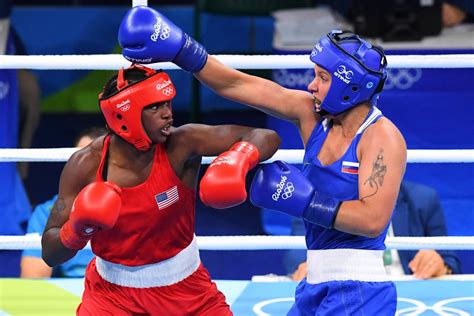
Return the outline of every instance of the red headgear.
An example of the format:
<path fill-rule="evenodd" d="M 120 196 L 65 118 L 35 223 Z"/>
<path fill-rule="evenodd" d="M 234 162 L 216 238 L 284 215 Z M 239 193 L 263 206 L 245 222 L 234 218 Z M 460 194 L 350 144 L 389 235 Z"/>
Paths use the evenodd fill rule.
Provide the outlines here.
<path fill-rule="evenodd" d="M 144 71 L 146 76 L 144 79 L 130 84 L 124 78 L 124 69 L 119 69 L 117 80 L 117 92 L 103 99 L 101 93 L 99 96 L 99 103 L 102 112 L 110 129 L 118 135 L 141 151 L 147 151 L 150 147 L 152 142 L 143 127 L 141 117 L 142 111 L 146 106 L 157 103 L 172 100 L 176 94 L 175 88 L 169 76 L 164 72 L 155 70 L 139 65 L 133 65 L 126 70 L 135 69 L 140 69 Z"/>

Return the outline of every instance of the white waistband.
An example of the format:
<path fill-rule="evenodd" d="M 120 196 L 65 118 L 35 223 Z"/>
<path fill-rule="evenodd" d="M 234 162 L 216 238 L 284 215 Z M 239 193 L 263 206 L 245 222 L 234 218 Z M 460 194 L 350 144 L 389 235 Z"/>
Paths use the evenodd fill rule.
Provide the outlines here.
<path fill-rule="evenodd" d="M 380 282 L 389 281 L 383 263 L 383 250 L 377 250 L 341 249 L 329 249 L 327 250 L 308 250 L 307 255 L 307 264 L 308 270 L 307 283 L 316 284 L 331 281 L 343 281 L 348 280 L 372 282 Z"/>
<path fill-rule="evenodd" d="M 96 263 L 97 271 L 102 278 L 108 282 L 122 286 L 136 288 L 144 288 L 165 286 L 177 283 L 188 277 L 197 270 L 200 264 L 199 252 L 196 241 L 196 237 L 194 237 L 192 242 L 188 246 L 173 257 L 158 263 L 131 267 L 106 261 L 98 257 L 96 259 Z"/>

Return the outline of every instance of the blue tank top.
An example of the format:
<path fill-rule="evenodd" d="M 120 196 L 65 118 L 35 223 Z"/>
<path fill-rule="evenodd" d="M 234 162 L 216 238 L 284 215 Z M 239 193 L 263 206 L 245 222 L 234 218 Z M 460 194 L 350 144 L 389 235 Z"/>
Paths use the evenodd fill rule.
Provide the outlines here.
<path fill-rule="evenodd" d="M 312 183 L 317 191 L 323 192 L 329 194 L 342 201 L 353 200 L 359 200 L 358 181 L 358 172 L 359 162 L 357 156 L 357 147 L 361 137 L 366 128 L 383 116 L 380 110 L 373 106 L 366 119 L 357 132 L 347 151 L 343 154 L 341 158 L 331 164 L 326 166 L 322 165 L 317 157 L 320 150 L 332 126 L 332 122 L 326 119 L 316 126 L 311 135 L 308 141 L 305 152 L 302 171 Z M 385 249 L 384 239 L 385 241 L 387 227 L 381 235 L 375 238 L 370 238 L 346 233 L 333 229 L 327 229 L 321 226 L 305 221 L 306 231 L 306 240 L 307 248 L 312 250 L 321 249 L 349 248 L 356 249 L 379 250 Z"/>

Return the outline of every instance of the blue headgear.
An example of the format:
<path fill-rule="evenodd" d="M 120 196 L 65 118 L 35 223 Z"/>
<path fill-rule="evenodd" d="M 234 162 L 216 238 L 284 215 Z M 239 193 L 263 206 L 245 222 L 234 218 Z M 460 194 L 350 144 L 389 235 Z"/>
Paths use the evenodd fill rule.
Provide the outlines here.
<path fill-rule="evenodd" d="M 345 31 L 332 31 L 322 38 L 315 46 L 310 56 L 311 61 L 328 71 L 332 76 L 331 85 L 328 92 L 321 105 L 321 109 L 333 115 L 339 114 L 349 109 L 362 102 L 368 101 L 375 106 L 379 93 L 382 91 L 387 75 L 386 69 L 387 63 L 383 48 L 373 45 L 351 32 Z"/>

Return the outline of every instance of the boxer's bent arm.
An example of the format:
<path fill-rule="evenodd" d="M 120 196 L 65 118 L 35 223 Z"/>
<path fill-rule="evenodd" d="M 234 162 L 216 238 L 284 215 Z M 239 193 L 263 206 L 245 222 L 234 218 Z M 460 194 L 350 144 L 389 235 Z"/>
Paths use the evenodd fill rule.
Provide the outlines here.
<path fill-rule="evenodd" d="M 84 148 L 73 155 L 66 164 L 62 172 L 59 187 L 58 197 L 48 218 L 42 237 L 42 258 L 51 267 L 61 264 L 75 256 L 77 250 L 72 250 L 64 246 L 60 239 L 60 230 L 63 225 L 69 218 L 70 211 L 74 200 L 77 195 L 84 186 L 89 183 L 86 179 L 90 174 L 92 169 L 88 164 L 92 161 L 87 154 L 90 149 Z"/>
<path fill-rule="evenodd" d="M 281 141 L 278 135 L 272 130 L 236 125 L 219 125 L 215 126 L 200 124 L 186 124 L 177 129 L 181 135 L 175 138 L 184 143 L 177 146 L 181 150 L 189 150 L 188 156 L 216 156 L 227 150 L 237 142 L 242 141 L 248 142 L 256 146 L 259 152 L 261 161 L 268 159 L 277 151 Z"/>
<path fill-rule="evenodd" d="M 209 55 L 207 62 L 202 70 L 194 74 L 203 83 L 212 89 L 218 94 L 226 98 L 245 104 L 262 111 L 270 115 L 284 119 L 292 122 L 298 126 L 301 120 L 307 119 L 313 117 L 313 99 L 310 93 L 299 90 L 292 90 L 284 88 L 276 83 L 266 79 L 246 74 L 240 71 L 231 68 L 224 65 L 211 55 Z"/>
<path fill-rule="evenodd" d="M 349 233 L 370 237 L 376 237 L 380 235 L 389 223 L 396 201 L 406 165 L 406 144 L 400 132 L 388 119 L 382 118 L 367 129 L 361 139 L 358 149 L 358 155 L 360 163 L 359 172 L 359 200 L 346 201 L 341 204 L 335 223 L 335 229 Z"/>
<path fill-rule="evenodd" d="M 77 252 L 76 250 L 71 250 L 63 245 L 60 239 L 60 230 L 63 224 L 68 220 L 71 207 L 70 204 L 65 202 L 65 200 L 60 194 L 54 205 L 45 228 L 45 230 L 42 236 L 42 259 L 51 267 L 61 264 L 75 256 Z M 69 207 L 65 206 L 69 204 Z"/>

